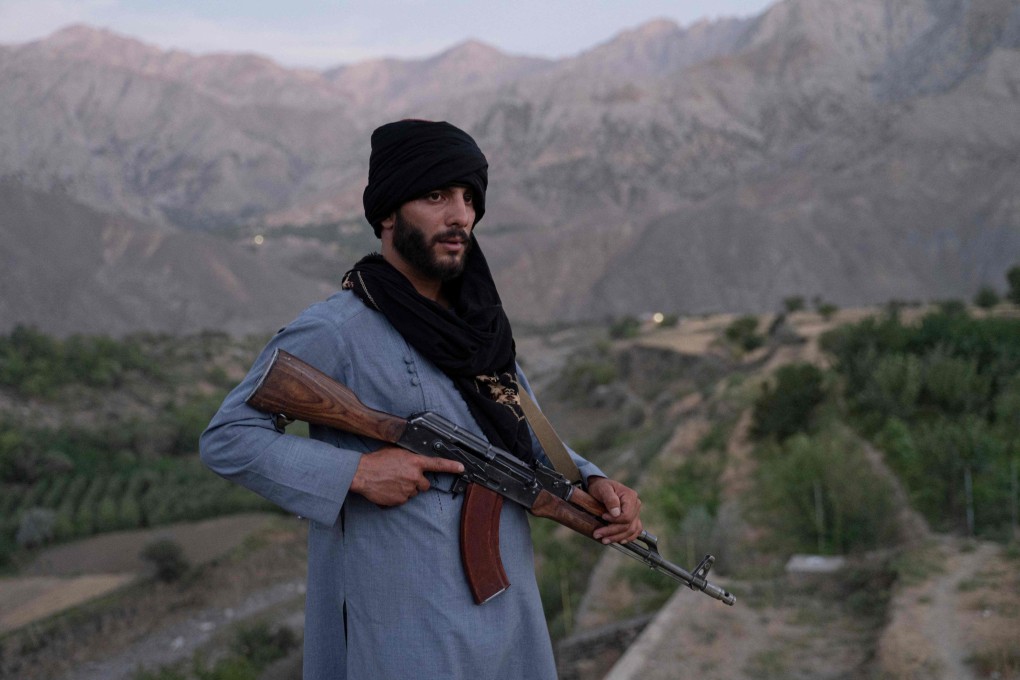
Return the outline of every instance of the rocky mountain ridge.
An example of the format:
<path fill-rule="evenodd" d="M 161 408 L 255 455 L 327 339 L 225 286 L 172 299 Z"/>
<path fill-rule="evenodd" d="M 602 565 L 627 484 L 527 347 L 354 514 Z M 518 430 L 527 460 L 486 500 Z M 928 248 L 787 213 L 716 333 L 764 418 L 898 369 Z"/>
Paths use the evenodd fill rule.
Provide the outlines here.
<path fill-rule="evenodd" d="M 789 295 L 821 296 L 840 305 L 970 296 L 982 284 L 997 285 L 1020 253 L 1020 207 L 1013 196 L 1020 177 L 1020 2 L 1016 0 L 781 0 L 755 18 L 704 22 L 683 28 L 662 20 L 631 29 L 574 57 L 554 61 L 513 56 L 472 41 L 425 60 L 379 60 L 318 72 L 287 69 L 255 55 L 196 56 L 161 49 L 80 25 L 31 44 L 0 49 L 0 174 L 16 174 L 33 190 L 59 188 L 88 205 L 166 226 L 219 232 L 242 223 L 271 233 L 279 226 L 358 222 L 370 132 L 377 124 L 399 117 L 445 118 L 472 132 L 491 160 L 490 195 L 480 234 L 512 317 L 532 321 L 597 318 L 657 310 L 684 313 L 767 310 Z"/>

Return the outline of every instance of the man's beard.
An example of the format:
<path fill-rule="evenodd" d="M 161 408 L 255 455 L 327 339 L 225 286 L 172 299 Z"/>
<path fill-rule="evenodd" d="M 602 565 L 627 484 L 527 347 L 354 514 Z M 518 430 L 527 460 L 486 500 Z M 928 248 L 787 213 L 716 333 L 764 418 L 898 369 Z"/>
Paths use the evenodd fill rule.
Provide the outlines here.
<path fill-rule="evenodd" d="M 471 246 L 471 242 L 467 231 L 463 229 L 453 228 L 444 231 L 434 236 L 431 243 L 427 243 L 424 232 L 415 224 L 404 219 L 398 209 L 395 216 L 394 233 L 392 242 L 395 250 L 422 275 L 431 279 L 446 282 L 458 277 L 463 271 Z M 460 237 L 464 243 L 464 250 L 459 258 L 445 257 L 435 254 L 431 247 L 440 241 L 453 237 Z"/>

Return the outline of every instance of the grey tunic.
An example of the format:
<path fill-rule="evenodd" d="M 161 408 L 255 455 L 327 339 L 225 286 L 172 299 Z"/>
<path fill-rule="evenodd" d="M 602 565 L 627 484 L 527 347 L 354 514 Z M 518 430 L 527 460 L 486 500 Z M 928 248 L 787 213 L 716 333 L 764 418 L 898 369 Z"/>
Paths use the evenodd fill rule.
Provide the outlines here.
<path fill-rule="evenodd" d="M 460 565 L 458 534 L 462 497 L 450 494 L 453 476 L 429 473 L 432 488 L 396 508 L 383 509 L 348 491 L 361 454 L 379 448 L 382 443 L 319 427 L 311 428 L 311 439 L 280 433 L 269 417 L 243 404 L 274 350 L 281 347 L 349 386 L 368 406 L 402 416 L 426 410 L 436 412 L 482 436 L 465 403 L 448 378 L 409 345 L 382 315 L 368 308 L 350 292 L 342 291 L 308 309 L 270 341 L 242 383 L 230 393 L 201 438 L 201 458 L 211 469 L 310 521 L 304 660 L 304 678 L 318 680 L 376 680 L 418 678 L 499 680 L 555 678 L 553 654 L 535 580 L 532 548 L 525 510 L 507 501 L 502 512 L 500 534 L 502 560 L 512 587 L 481 607 L 473 602 Z M 599 469 L 573 454 L 585 479 Z"/>

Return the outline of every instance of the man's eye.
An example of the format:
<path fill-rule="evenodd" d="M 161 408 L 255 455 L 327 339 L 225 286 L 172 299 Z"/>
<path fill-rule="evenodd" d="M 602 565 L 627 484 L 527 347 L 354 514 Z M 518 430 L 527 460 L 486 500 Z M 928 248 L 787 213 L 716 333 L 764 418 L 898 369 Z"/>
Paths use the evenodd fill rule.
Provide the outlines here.
<path fill-rule="evenodd" d="M 442 197 L 441 192 L 437 191 L 433 191 L 426 194 L 425 198 L 430 201 L 439 201 Z"/>
<path fill-rule="evenodd" d="M 465 192 L 463 198 L 464 202 L 467 204 L 472 204 L 473 202 L 473 194 L 469 192 Z"/>

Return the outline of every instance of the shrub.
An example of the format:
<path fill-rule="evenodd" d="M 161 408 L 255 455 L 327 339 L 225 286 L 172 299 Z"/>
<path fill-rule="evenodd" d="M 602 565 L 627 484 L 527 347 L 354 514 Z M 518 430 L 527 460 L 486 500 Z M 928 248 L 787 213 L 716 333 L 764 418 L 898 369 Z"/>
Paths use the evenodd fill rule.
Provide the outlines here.
<path fill-rule="evenodd" d="M 1020 265 L 1016 265 L 1007 271 L 1006 276 L 1009 288 L 1008 290 L 1007 297 L 1012 303 L 1020 305 Z"/>
<path fill-rule="evenodd" d="M 792 296 L 784 299 L 783 302 L 783 308 L 788 313 L 792 313 L 800 311 L 805 308 L 805 299 L 801 296 Z"/>
<path fill-rule="evenodd" d="M 839 309 L 835 304 L 829 303 L 822 303 L 817 306 L 817 310 L 824 320 L 830 320 Z"/>
<path fill-rule="evenodd" d="M 616 339 L 623 339 L 635 337 L 638 333 L 640 329 L 640 321 L 632 316 L 627 316 L 615 321 L 610 325 L 608 333 L 611 338 Z"/>
<path fill-rule="evenodd" d="M 108 494 L 103 497 L 98 504 L 96 511 L 95 524 L 97 532 L 102 532 L 111 531 L 120 528 L 118 507 L 115 498 Z"/>
<path fill-rule="evenodd" d="M 120 528 L 129 529 L 142 526 L 142 513 L 138 501 L 133 497 L 126 495 L 121 500 L 118 514 L 117 523 Z"/>
<path fill-rule="evenodd" d="M 71 477 L 67 475 L 62 475 L 54 480 L 42 498 L 41 505 L 44 507 L 55 508 L 59 506 L 71 481 Z"/>
<path fill-rule="evenodd" d="M 1020 442 L 1020 374 L 1012 377 L 1003 387 L 994 402 L 993 411 L 996 423 L 1008 437 Z"/>
<path fill-rule="evenodd" d="M 181 455 L 197 453 L 198 447 L 198 440 L 204 430 L 222 402 L 225 395 L 217 394 L 211 396 L 192 400 L 183 405 L 170 409 L 167 414 L 172 435 L 169 440 L 171 455 Z"/>
<path fill-rule="evenodd" d="M 744 351 L 751 351 L 761 346 L 764 342 L 764 337 L 757 333 L 758 321 L 757 317 L 749 315 L 745 315 L 736 319 L 728 325 L 725 331 L 725 337 Z"/>
<path fill-rule="evenodd" d="M 56 540 L 66 540 L 72 538 L 76 535 L 76 527 L 74 519 L 74 514 L 70 504 L 62 503 L 56 512 L 56 516 L 54 528 L 54 536 Z"/>
<path fill-rule="evenodd" d="M 949 299 L 936 302 L 941 313 L 948 316 L 962 316 L 967 314 L 967 309 L 965 304 L 963 301 L 956 299 Z"/>
<path fill-rule="evenodd" d="M 38 441 L 30 434 L 19 429 L 12 423 L 0 421 L 0 482 L 23 484 L 32 484 L 45 477 L 67 473 L 74 467 L 72 462 L 67 456 L 56 450 L 44 450 Z"/>
<path fill-rule="evenodd" d="M 163 380 L 161 364 L 145 355 L 141 344 L 135 340 L 118 341 L 104 336 L 72 336 L 63 341 L 52 338 L 30 327 L 18 326 L 6 337 L 0 336 L 0 384 L 6 385 L 24 394 L 41 397 L 51 396 L 58 388 L 75 382 L 93 387 L 105 388 L 119 385 L 128 371 L 138 371 L 156 380 Z"/>
<path fill-rule="evenodd" d="M 164 582 L 173 582 L 181 578 L 189 570 L 189 565 L 184 555 L 183 548 L 175 541 L 171 539 L 160 539 L 149 544 L 142 550 L 141 558 L 153 565 L 158 579 Z"/>
<path fill-rule="evenodd" d="M 188 674 L 182 669 L 170 666 L 167 666 L 152 670 L 139 669 L 132 675 L 131 680 L 189 680 Z"/>
<path fill-rule="evenodd" d="M 50 509 L 34 507 L 24 512 L 19 523 L 16 539 L 17 544 L 22 547 L 31 548 L 40 546 L 53 539 L 56 520 L 56 512 Z"/>
<path fill-rule="evenodd" d="M 242 627 L 238 630 L 232 645 L 233 652 L 251 662 L 255 667 L 260 669 L 281 658 L 285 657 L 289 652 L 297 647 L 298 640 L 293 630 L 286 626 L 280 626 L 274 630 L 265 622 L 257 622 Z"/>
<path fill-rule="evenodd" d="M 558 383 L 558 391 L 565 398 L 583 401 L 587 400 L 593 391 L 598 387 L 611 384 L 618 379 L 618 371 L 615 362 L 609 357 L 582 358 L 575 355 L 569 359 L 562 371 Z"/>
<path fill-rule="evenodd" d="M 821 370 L 811 364 L 796 363 L 783 366 L 776 372 L 776 383 L 774 387 L 770 384 L 766 384 L 761 395 L 754 404 L 752 434 L 758 438 L 774 436 L 780 441 L 798 432 L 805 432 L 811 428 L 813 417 L 818 406 L 824 401 L 826 394 L 823 384 L 823 375 Z"/>
<path fill-rule="evenodd" d="M 974 304 L 978 307 L 985 309 L 989 309 L 994 307 L 999 304 L 1001 297 L 993 288 L 986 286 L 982 286 L 975 295 Z"/>
<path fill-rule="evenodd" d="M 5 567 L 11 564 L 17 549 L 17 543 L 9 535 L 6 531 L 0 531 L 0 567 Z"/>
<path fill-rule="evenodd" d="M 210 670 L 196 671 L 196 680 L 258 680 L 259 672 L 251 662 L 241 657 L 229 657 L 217 661 Z"/>

